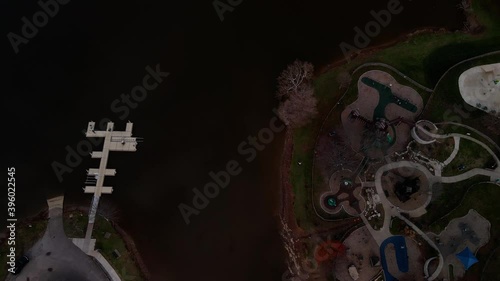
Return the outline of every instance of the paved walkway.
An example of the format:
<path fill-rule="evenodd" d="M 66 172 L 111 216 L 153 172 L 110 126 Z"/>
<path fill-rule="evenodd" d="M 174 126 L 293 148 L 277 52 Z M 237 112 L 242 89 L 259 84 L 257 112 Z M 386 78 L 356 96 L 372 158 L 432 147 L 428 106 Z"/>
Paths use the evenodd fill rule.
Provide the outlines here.
<path fill-rule="evenodd" d="M 500 160 L 493 150 L 489 146 L 482 142 L 470 136 L 465 135 L 456 133 L 451 133 L 443 135 L 432 133 L 428 131 L 417 123 L 416 126 L 424 133 L 434 138 L 443 138 L 454 137 L 456 143 L 456 138 L 463 138 L 474 142 L 478 144 L 484 148 L 491 155 L 495 161 L 497 165 L 497 169 L 491 170 L 476 168 L 459 175 L 450 177 L 443 177 L 441 181 L 444 183 L 451 183 L 460 181 L 465 180 L 476 175 L 482 175 L 489 176 L 492 182 L 494 182 L 500 179 Z M 490 138 L 485 135 L 480 134 L 489 141 L 493 142 Z M 444 122 L 443 124 L 456 124 L 458 123 Z M 464 127 L 471 128 L 466 126 Z"/>
<path fill-rule="evenodd" d="M 95 260 L 85 254 L 66 237 L 63 227 L 63 195 L 47 201 L 49 208 L 49 220 L 47 228 L 44 235 L 27 253 L 30 261 L 19 275 L 15 276 L 11 275 L 5 280 L 36 281 L 107 281 L 109 280 L 106 274 L 96 262 Z"/>
<path fill-rule="evenodd" d="M 112 266 L 97 249 L 96 251 L 95 248 L 96 239 L 91 239 L 89 245 L 89 250 L 88 255 L 93 257 L 98 261 L 100 265 L 107 273 L 110 280 L 115 281 L 121 281 L 120 277 Z M 85 239 L 83 238 L 70 238 L 74 245 L 81 249 L 80 250 L 84 251 L 85 243 Z"/>
<path fill-rule="evenodd" d="M 429 276 L 427 280 L 431 281 L 437 278 L 441 272 L 443 268 L 444 264 L 444 260 L 443 256 L 439 250 L 439 249 L 433 240 L 429 238 L 427 234 L 426 234 L 421 230 L 412 222 L 402 215 L 398 213 L 397 217 L 404 221 L 407 225 L 408 225 L 418 234 L 433 248 L 438 252 L 438 256 L 439 262 L 438 266 L 435 272 L 430 276 Z"/>
<path fill-rule="evenodd" d="M 91 256 L 93 256 L 108 273 L 109 276 L 112 281 L 121 281 L 120 277 L 118 275 L 114 269 L 104 257 L 100 252 L 96 251 L 92 251 Z M 127 277 L 123 277 L 125 278 L 126 281 L 127 279 Z"/>
<path fill-rule="evenodd" d="M 390 202 L 385 195 L 382 184 L 382 176 L 384 172 L 391 170 L 407 167 L 416 169 L 422 172 L 427 178 L 429 182 L 429 186 L 432 187 L 434 183 L 439 182 L 439 178 L 431 174 L 429 170 L 422 165 L 418 163 L 407 161 L 400 161 L 387 164 L 383 166 L 378 169 L 375 175 L 375 186 L 380 197 L 382 203 L 386 208 L 386 206 L 396 210 L 405 212 L 410 214 L 410 216 L 418 216 L 418 215 L 426 212 L 425 210 L 430 201 L 432 197 L 432 189 L 430 189 L 427 200 L 424 204 L 417 208 L 412 210 L 405 210 L 401 209 Z M 389 225 L 391 219 L 385 216 L 384 226 Z"/>
<path fill-rule="evenodd" d="M 497 155 L 493 152 L 489 146 L 478 140 L 470 136 L 465 135 L 457 133 L 452 133 L 444 134 L 444 135 L 432 133 L 428 131 L 423 127 L 422 127 L 418 124 L 416 124 L 421 131 L 426 134 L 434 138 L 445 139 L 443 138 L 453 137 L 457 137 L 467 139 L 476 143 L 483 147 L 483 148 L 489 152 L 497 163 L 498 166 L 500 166 L 500 161 Z M 451 124 L 447 122 L 445 123 L 441 123 L 444 124 Z M 488 137 L 485 138 L 489 139 Z"/>
<path fill-rule="evenodd" d="M 496 171 L 493 171 L 477 168 L 468 171 L 459 175 L 447 177 L 442 177 L 441 180 L 444 183 L 453 183 L 462 181 L 470 178 L 477 175 L 481 175 L 488 176 L 493 178 L 496 177 L 500 177 L 500 173 Z"/>
<path fill-rule="evenodd" d="M 480 131 L 472 127 L 460 123 L 450 122 L 443 122 L 441 123 L 435 123 L 438 125 L 442 125 L 440 124 L 446 125 L 446 124 L 458 126 L 469 129 L 471 131 L 479 135 L 487 140 L 498 150 L 496 151 L 500 153 L 500 146 L 488 136 Z"/>
<path fill-rule="evenodd" d="M 446 166 L 450 164 L 456 156 L 458 153 L 460 145 L 460 137 L 455 136 L 454 138 L 453 136 L 454 142 L 454 148 L 452 152 L 448 158 L 443 162 L 444 166 Z"/>

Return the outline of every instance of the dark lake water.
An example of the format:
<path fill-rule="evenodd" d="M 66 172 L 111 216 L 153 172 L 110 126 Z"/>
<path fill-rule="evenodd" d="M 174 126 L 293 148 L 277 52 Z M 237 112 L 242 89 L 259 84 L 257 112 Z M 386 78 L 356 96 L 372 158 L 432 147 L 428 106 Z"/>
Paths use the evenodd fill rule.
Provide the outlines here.
<path fill-rule="evenodd" d="M 59 10 L 28 44 L 20 46 L 19 54 L 10 53 L 7 76 L 9 86 L 2 96 L 8 120 L 5 129 L 7 166 L 16 166 L 18 211 L 20 216 L 28 216 L 43 208 L 47 197 L 65 193 L 67 203 L 89 203 L 90 195 L 83 194 L 85 170 L 99 164 L 87 158 L 59 183 L 51 168 L 52 161 L 64 162 L 67 144 L 74 148 L 84 137 L 81 132 L 90 120 L 112 119 L 121 130 L 125 123 L 109 108 L 112 102 L 141 82 L 147 65 L 160 67 L 171 74 L 125 118 L 134 122 L 134 135 L 144 137 L 136 153 L 112 153 L 108 167 L 118 170 L 116 178 L 109 182 L 115 187 L 113 195 L 104 195 L 102 200 L 120 209 L 121 224 L 133 237 L 155 280 L 280 280 L 285 269 L 284 254 L 274 213 L 278 203 L 279 165 L 283 136 L 279 135 L 249 164 L 237 152 L 237 145 L 269 124 L 274 106 L 275 78 L 285 66 L 296 58 L 312 61 L 317 67 L 328 64 L 340 57 L 339 42 L 352 42 L 355 26 L 363 27 L 372 19 L 369 12 L 385 8 L 388 1 L 255 1 L 245 0 L 231 12 L 226 12 L 224 22 L 220 21 L 210 0 L 202 1 L 167 1 L 155 3 L 138 1 L 111 3 L 72 1 Z M 423 27 L 445 27 L 452 30 L 459 28 L 463 19 L 456 7 L 457 1 L 401 1 L 404 10 L 372 42 L 371 46 L 397 37 L 401 34 Z M 187 226 L 178 211 L 178 204 L 191 202 L 193 188 L 200 188 L 210 180 L 208 172 L 221 170 L 231 158 L 241 162 L 243 171 Z M 20 34 L 22 16 L 31 17 L 39 8 L 35 1 L 3 4 L 2 11 L 8 30 Z"/>

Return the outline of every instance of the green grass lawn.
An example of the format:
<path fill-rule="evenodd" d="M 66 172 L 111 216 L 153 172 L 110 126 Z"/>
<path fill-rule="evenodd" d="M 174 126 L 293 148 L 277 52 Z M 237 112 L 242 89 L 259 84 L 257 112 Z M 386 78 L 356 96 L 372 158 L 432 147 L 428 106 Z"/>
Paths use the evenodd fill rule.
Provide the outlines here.
<path fill-rule="evenodd" d="M 476 176 L 466 180 L 451 184 L 443 184 L 440 188 L 439 195 L 433 194 L 433 199 L 427 208 L 427 213 L 415 221 L 425 230 L 431 230 L 439 233 L 440 229 L 437 223 L 438 220 L 458 206 L 469 188 L 473 185 L 479 182 L 485 182 L 489 181 L 489 177 L 483 176 Z M 433 193 L 437 193 L 437 188 L 433 188 Z"/>
<path fill-rule="evenodd" d="M 493 252 L 491 254 L 488 262 L 483 269 L 484 270 L 482 274 L 483 278 L 482 280 L 493 280 L 494 277 L 499 275 L 500 273 L 500 250 L 498 244 L 496 244 L 497 249 Z"/>
<path fill-rule="evenodd" d="M 423 154 L 423 155 L 432 159 L 435 159 L 440 162 L 443 162 L 447 160 L 451 154 L 454 148 L 455 142 L 453 137 L 449 137 L 451 138 L 438 139 L 434 142 L 430 144 L 421 144 L 414 142 L 412 145 L 411 150 L 418 151 Z"/>
<path fill-rule="evenodd" d="M 489 161 L 491 154 L 480 145 L 472 141 L 465 139 L 461 139 L 460 142 L 459 150 L 455 158 L 443 169 L 442 174 L 444 176 L 454 176 L 475 168 L 485 168 L 486 164 Z M 459 166 L 464 164 L 465 168 L 463 171 L 459 171 Z"/>
<path fill-rule="evenodd" d="M 363 56 L 356 58 L 349 63 L 330 70 L 316 77 L 314 84 L 315 91 L 318 101 L 318 117 L 305 127 L 293 130 L 294 144 L 293 159 L 291 167 L 291 180 L 295 196 L 294 209 L 297 220 L 302 228 L 308 230 L 317 225 L 324 224 L 313 212 L 311 187 L 313 183 L 322 182 L 322 179 L 313 178 L 312 167 L 315 141 L 321 129 L 322 124 L 332 108 L 343 94 L 345 90 L 340 88 L 338 77 L 343 73 L 350 73 L 359 66 L 367 62 L 382 62 L 395 67 L 409 77 L 429 88 L 434 88 L 435 84 L 448 68 L 464 59 L 479 55 L 485 52 L 497 50 L 500 37 L 500 18 L 495 16 L 491 7 L 493 0 L 478 0 L 473 2 L 473 8 L 480 21 L 485 27 L 485 32 L 479 35 L 472 35 L 460 32 L 451 32 L 415 35 L 406 41 L 385 49 L 378 51 L 369 57 Z M 432 110 L 426 111 L 441 117 L 442 113 L 451 104 L 446 99 L 448 94 L 456 100 L 460 97 L 453 93 L 448 91 L 454 84 L 453 80 L 456 75 L 452 70 L 447 81 L 440 83 L 437 93 L 433 98 L 431 106 Z M 364 71 L 372 69 L 381 69 L 388 72 L 397 79 L 398 75 L 379 67 L 371 67 L 354 74 L 345 98 L 339 106 L 338 111 L 356 99 L 357 88 L 356 84 L 359 77 Z M 340 113 L 334 111 L 325 125 L 334 125 Z M 428 99 L 429 94 L 414 87 L 422 96 L 425 103 Z M 477 119 L 470 117 L 467 124 L 477 123 Z M 493 58 L 487 58 L 476 63 L 493 60 Z M 300 166 L 295 163 L 299 161 L 303 162 Z M 405 85 L 409 83 L 405 81 L 400 82 Z M 320 174 L 315 171 L 314 177 Z"/>
<path fill-rule="evenodd" d="M 26 253 L 43 235 L 47 226 L 47 219 L 39 218 L 29 222 L 18 222 L 16 225 L 16 242 L 15 246 L 16 250 L 16 258 Z M 7 258 L 8 250 L 11 246 L 8 245 L 6 241 L 0 245 L 0 261 L 1 265 L 0 270 L 0 280 L 5 280 L 8 273 Z"/>
<path fill-rule="evenodd" d="M 500 39 L 500 17 L 498 17 L 500 6 L 496 0 L 477 0 L 472 2 L 473 9 L 480 23 L 485 27 L 485 31 L 479 35 L 471 35 L 460 32 L 455 32 L 439 34 L 424 34 L 413 37 L 409 41 L 402 43 L 390 48 L 385 49 L 371 57 L 371 61 L 378 61 L 390 64 L 420 83 L 432 88 L 445 71 L 459 61 L 485 53 L 498 50 L 498 43 Z"/>
<path fill-rule="evenodd" d="M 451 121 L 468 125 L 470 121 L 480 117 L 486 113 L 480 110 L 466 110 L 464 106 L 464 102 L 459 92 L 458 81 L 459 76 L 465 71 L 471 68 L 479 65 L 495 63 L 500 61 L 500 54 L 497 54 L 486 57 L 477 59 L 463 63 L 450 70 L 437 86 L 433 95 L 432 103 L 428 107 L 425 113 L 424 117 L 434 122 Z M 460 113 L 457 107 L 460 107 L 464 113 Z M 497 43 L 497 50 L 500 44 Z M 500 36 L 498 40 L 500 43 Z"/>
<path fill-rule="evenodd" d="M 101 216 L 97 216 L 93 232 L 92 238 L 96 239 L 96 243 L 95 247 L 106 259 L 113 267 L 123 280 L 132 280 L 139 281 L 144 280 L 141 276 L 140 272 L 125 244 L 122 238 L 114 228 L 110 222 Z M 85 236 L 87 221 L 87 215 L 79 211 L 72 211 L 64 213 L 64 229 L 67 236 L 71 238 L 81 238 Z M 120 253 L 120 257 L 116 258 L 113 252 L 115 249 Z M 110 234 L 110 238 L 105 238 L 106 233 Z M 129 279 L 133 277 L 135 279 Z"/>
<path fill-rule="evenodd" d="M 130 280 L 139 281 L 144 280 L 141 275 L 139 270 L 126 247 L 122 238 L 113 227 L 110 222 L 98 215 L 92 237 L 97 239 L 96 245 L 96 249 L 100 249 L 100 252 L 113 267 L 123 280 Z M 17 224 L 16 239 L 16 256 L 20 256 L 28 251 L 43 235 L 46 230 L 48 219 L 40 217 L 26 222 L 21 222 Z M 64 212 L 64 231 L 69 238 L 83 238 L 85 234 L 87 222 L 87 215 L 79 211 Z M 0 280 L 5 280 L 7 273 L 7 250 L 9 246 L 5 242 L 0 245 L 0 261 L 2 265 L 0 269 Z M 112 251 L 117 249 L 121 255 L 121 258 L 115 258 Z M 112 234 L 108 239 L 104 237 L 106 233 Z"/>
<path fill-rule="evenodd" d="M 404 221 L 397 217 L 392 217 L 391 219 L 390 230 L 391 234 L 396 235 L 404 235 L 404 228 L 406 225 L 406 223 Z"/>

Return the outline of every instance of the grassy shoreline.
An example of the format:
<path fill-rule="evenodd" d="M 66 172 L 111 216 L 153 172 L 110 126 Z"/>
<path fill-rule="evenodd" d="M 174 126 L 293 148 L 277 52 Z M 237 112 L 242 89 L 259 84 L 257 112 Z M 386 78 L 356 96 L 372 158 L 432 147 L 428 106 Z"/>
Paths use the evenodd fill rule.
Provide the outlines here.
<path fill-rule="evenodd" d="M 46 212 L 41 212 L 41 213 L 31 218 L 16 222 L 16 242 L 15 246 L 16 250 L 16 257 L 20 256 L 29 250 L 38 240 L 42 238 L 46 228 L 48 224 L 48 220 L 46 216 Z M 0 239 L 0 261 L 1 265 L 0 272 L 0 280 L 5 280 L 8 274 L 7 258 L 8 250 L 11 246 L 7 245 L 7 239 Z M 9 232 L 5 232 L 7 236 Z"/>
<path fill-rule="evenodd" d="M 131 238 L 115 223 L 99 215 L 98 214 L 92 237 L 96 239 L 96 247 L 100 252 L 113 267 L 122 280 L 132 280 L 139 281 L 148 280 L 149 274 L 140 257 Z M 44 210 L 35 216 L 21 220 L 16 226 L 16 257 L 26 253 L 44 234 L 48 223 L 47 212 L 48 211 Z M 75 238 L 84 237 L 86 229 L 87 223 L 86 207 L 82 208 L 71 206 L 67 206 L 64 211 L 63 218 L 64 230 L 68 238 Z M 7 259 L 7 251 L 8 247 L 6 238 L 0 241 L 0 261 L 2 265 L 0 272 L 0 280 L 5 280 L 8 274 L 6 265 Z M 116 249 L 122 255 L 117 259 L 112 252 Z M 108 238 L 105 237 L 106 233 L 110 235 Z"/>
<path fill-rule="evenodd" d="M 143 274 L 136 263 L 136 259 L 133 255 L 133 249 L 128 249 L 125 239 L 120 234 L 115 227 L 113 222 L 107 219 L 102 216 L 98 215 L 94 227 L 93 236 L 96 240 L 95 248 L 100 252 L 113 267 L 122 280 L 133 280 L 140 281 L 145 280 Z M 87 212 L 76 208 L 75 210 L 65 211 L 63 218 L 65 232 L 68 237 L 73 238 L 84 237 L 87 224 Z M 113 253 L 115 249 L 120 253 L 121 257 L 116 257 Z"/>

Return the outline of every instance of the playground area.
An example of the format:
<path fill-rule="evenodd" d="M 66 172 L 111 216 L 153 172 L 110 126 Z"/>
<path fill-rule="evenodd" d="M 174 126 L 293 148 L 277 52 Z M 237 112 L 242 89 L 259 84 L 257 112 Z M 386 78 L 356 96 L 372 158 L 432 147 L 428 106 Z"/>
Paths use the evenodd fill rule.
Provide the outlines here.
<path fill-rule="evenodd" d="M 417 91 L 410 87 L 399 84 L 396 79 L 386 72 L 377 70 L 372 70 L 361 75 L 357 83 L 358 89 L 358 97 L 353 103 L 347 106 L 341 114 L 342 126 L 350 129 L 346 131 L 353 151 L 362 152 L 370 158 L 379 159 L 390 153 L 404 149 L 410 138 L 410 130 L 413 126 L 413 123 L 423 108 L 423 102 L 422 98 Z"/>
<path fill-rule="evenodd" d="M 388 194 L 387 199 L 394 205 L 402 209 L 409 211 L 414 210 L 426 204 L 430 200 L 431 192 L 428 179 L 424 173 L 417 169 L 408 167 L 401 167 L 401 168 L 388 171 L 385 175 L 382 176 L 382 184 L 384 191 Z"/>
<path fill-rule="evenodd" d="M 361 187 L 361 179 L 358 177 L 352 180 L 353 172 L 350 170 L 344 169 L 333 173 L 329 180 L 330 191 L 323 193 L 320 197 L 320 205 L 323 210 L 328 213 L 333 214 L 337 213 L 344 209 L 348 214 L 355 215 L 359 214 L 364 208 L 364 200 L 360 197 Z"/>
<path fill-rule="evenodd" d="M 490 222 L 483 217 L 477 212 L 472 209 L 465 216 L 451 220 L 446 228 L 438 235 L 429 232 L 428 236 L 435 241 L 444 258 L 446 267 L 451 264 L 455 278 L 459 278 L 463 276 L 466 270 L 461 262 L 456 255 L 467 247 L 474 253 L 483 246 L 490 240 Z M 442 270 L 440 277 L 450 280 L 449 274 L 449 270 Z"/>
<path fill-rule="evenodd" d="M 382 257 L 383 263 L 387 264 L 386 280 L 413 281 L 425 281 L 423 268 L 424 262 L 417 244 L 414 240 L 408 237 L 400 236 L 394 236 L 387 239 L 389 242 L 384 250 L 382 251 L 383 243 L 381 247 L 381 256 L 384 252 L 386 257 Z"/>
<path fill-rule="evenodd" d="M 344 244 L 346 248 L 346 254 L 338 259 L 335 264 L 335 268 L 336 278 L 341 281 L 352 281 L 348 268 L 352 265 L 358 269 L 359 275 L 359 279 L 356 281 L 368 281 L 370 280 L 381 271 L 379 252 L 379 247 L 365 226 L 355 230 L 355 231 L 345 239 Z"/>
<path fill-rule="evenodd" d="M 324 120 L 314 148 L 313 183 L 313 200 L 316 214 L 325 221 L 335 221 L 359 215 L 365 226 L 345 236 L 346 255 L 333 263 L 335 276 L 338 280 L 369 280 L 381 278 L 385 280 L 435 280 L 460 280 L 462 276 L 469 280 L 484 268 L 490 271 L 497 266 L 483 264 L 493 259 L 487 254 L 491 250 L 489 240 L 496 241 L 494 226 L 491 240 L 482 227 L 490 224 L 481 217 L 470 216 L 469 222 L 452 223 L 439 235 L 426 233 L 431 230 L 442 230 L 452 216 L 437 226 L 434 221 L 454 209 L 462 197 L 479 180 L 498 182 L 498 142 L 473 124 L 437 119 L 419 119 L 424 108 L 424 98 L 432 107 L 431 98 L 435 89 L 424 88 L 404 74 L 393 69 L 373 68 L 381 70 L 362 70 L 352 78 L 352 83 Z M 498 70 L 483 67 L 481 71 L 489 71 L 490 97 L 498 91 L 499 79 L 493 79 L 491 73 L 497 75 Z M 456 72 L 452 83 L 455 95 L 460 100 L 457 91 L 458 77 L 468 66 Z M 432 108 L 436 112 L 457 102 L 442 99 L 440 107 Z M 380 247 L 372 253 L 371 242 Z M 474 207 L 468 207 L 461 216 Z M 494 225 L 494 220 L 484 214 L 491 221 Z M 488 114 L 476 112 L 480 116 Z"/>

